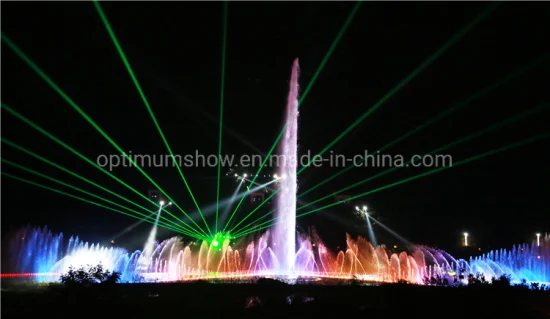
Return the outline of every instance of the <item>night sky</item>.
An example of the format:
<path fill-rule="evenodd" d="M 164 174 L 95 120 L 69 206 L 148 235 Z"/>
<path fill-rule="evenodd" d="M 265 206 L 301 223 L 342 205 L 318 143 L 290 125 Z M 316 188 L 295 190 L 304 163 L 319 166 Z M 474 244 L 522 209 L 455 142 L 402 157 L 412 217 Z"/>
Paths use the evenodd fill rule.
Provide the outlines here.
<path fill-rule="evenodd" d="M 533 240 L 535 232 L 550 232 L 550 215 L 547 202 L 550 157 L 547 139 L 369 195 L 355 203 L 372 208 L 383 223 L 410 241 L 451 249 L 459 244 L 461 234 L 467 231 L 478 246 L 496 248 Z M 222 61 L 222 3 L 208 2 L 107 2 L 101 5 L 111 24 L 174 153 L 181 154 L 217 154 L 219 108 Z M 364 3 L 299 109 L 299 152 L 320 151 L 485 8 L 490 3 Z M 228 15 L 223 153 L 237 155 L 267 153 L 282 127 L 291 68 L 294 58 L 300 58 L 300 84 L 303 92 L 313 76 L 355 3 L 231 2 Z M 92 2 L 51 3 L 2 2 L 2 32 L 45 71 L 123 150 L 138 154 L 168 154 L 165 147 Z M 547 35 L 550 25 L 550 11 L 547 3 L 504 3 L 334 146 L 333 152 L 350 156 L 372 152 L 462 100 L 549 52 Z M 412 154 L 422 154 L 549 101 L 548 78 L 550 63 L 548 58 L 535 67 L 384 152 L 409 158 Z M 116 154 L 116 150 L 28 66 L 2 42 L 2 101 L 94 161 L 100 155 Z M 78 235 L 85 240 L 105 243 L 136 220 L 2 176 L 2 232 L 28 225 L 49 226 L 53 231 Z M 2 136 L 136 202 L 153 207 L 144 200 L 3 110 L 2 115 Z M 549 109 L 443 152 L 452 156 L 453 162 L 548 131 Z M 298 219 L 301 230 L 314 225 L 328 242 L 343 245 L 346 231 L 354 235 L 366 235 L 365 224 L 353 216 L 352 207 L 332 208 Z M 2 143 L 2 157 L 109 199 L 117 199 Z M 144 169 L 186 212 L 196 210 L 175 167 L 163 168 Z M 216 197 L 217 168 L 182 168 L 201 207 L 214 204 Z M 357 168 L 308 194 L 302 200 L 309 202 L 387 169 L 388 168 Z M 352 196 L 427 171 L 422 168 L 403 168 L 345 193 Z M 299 178 L 299 190 L 304 191 L 343 168 L 309 167 Z M 152 185 L 134 168 L 117 168 L 112 173 L 145 195 Z M 144 223 L 116 240 L 121 247 L 138 248 L 151 226 Z M 65 190 L 61 186 L 2 163 L 2 171 Z M 229 197 L 238 184 L 222 170 L 221 198 Z M 398 240 L 377 227 L 380 241 L 393 245 Z M 160 237 L 168 238 L 176 233 L 162 230 Z M 184 216 L 172 206 L 171 211 L 180 218 Z M 213 226 L 213 214 L 207 217 Z"/>

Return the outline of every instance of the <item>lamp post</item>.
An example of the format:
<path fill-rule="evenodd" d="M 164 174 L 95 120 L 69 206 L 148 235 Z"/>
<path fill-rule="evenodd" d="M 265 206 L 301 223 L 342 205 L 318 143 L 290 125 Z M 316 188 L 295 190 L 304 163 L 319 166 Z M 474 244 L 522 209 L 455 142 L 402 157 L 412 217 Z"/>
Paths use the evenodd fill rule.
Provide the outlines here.
<path fill-rule="evenodd" d="M 537 240 L 537 246 L 540 246 L 540 235 L 542 234 L 538 233 L 536 234 Z"/>
<path fill-rule="evenodd" d="M 468 244 L 468 233 L 466 232 L 462 235 L 464 235 L 464 246 L 466 246 L 467 248 Z"/>

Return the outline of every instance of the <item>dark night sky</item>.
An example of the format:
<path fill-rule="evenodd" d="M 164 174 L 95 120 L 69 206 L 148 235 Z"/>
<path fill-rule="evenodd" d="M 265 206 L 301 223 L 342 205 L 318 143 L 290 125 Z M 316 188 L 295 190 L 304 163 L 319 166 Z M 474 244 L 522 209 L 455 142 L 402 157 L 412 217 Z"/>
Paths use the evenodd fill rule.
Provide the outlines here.
<path fill-rule="evenodd" d="M 533 239 L 535 232 L 550 231 L 550 216 L 546 201 L 550 158 L 547 139 L 370 195 L 359 201 L 375 210 L 385 224 L 409 240 L 449 248 L 456 246 L 462 232 L 468 231 L 479 246 L 503 247 Z M 217 153 L 221 63 L 222 4 L 181 2 L 105 2 L 103 7 L 175 154 Z M 318 152 L 489 4 L 487 3 L 364 3 L 300 109 L 300 152 Z M 282 125 L 292 59 L 300 58 L 302 90 L 308 84 L 354 3 L 241 2 L 229 4 L 223 154 L 258 154 L 250 145 L 267 153 Z M 2 2 L 2 31 L 26 53 L 125 150 L 143 154 L 166 154 L 166 149 L 92 3 L 56 3 Z M 334 152 L 352 155 L 374 150 L 397 138 L 455 103 L 492 84 L 514 70 L 549 52 L 546 39 L 550 21 L 548 3 L 505 3 L 332 148 Z M 2 52 L 2 101 L 95 161 L 100 154 L 113 154 L 116 150 L 3 43 Z M 421 154 L 548 101 L 549 60 L 388 150 L 388 154 Z M 80 235 L 83 239 L 104 242 L 135 221 L 125 216 L 2 177 L 2 231 L 28 224 L 50 226 L 54 231 Z M 20 121 L 2 111 L 2 136 L 141 204 L 149 205 L 142 199 Z M 455 161 L 548 131 L 548 110 L 446 151 Z M 301 227 L 316 226 L 326 240 L 343 243 L 345 232 L 366 233 L 349 209 L 333 208 L 298 220 Z M 194 206 L 175 168 L 146 168 L 146 172 L 186 210 L 193 211 Z M 183 169 L 201 207 L 214 203 L 216 196 L 216 168 Z M 94 188 L 4 144 L 1 157 L 94 192 Z M 377 173 L 384 168 L 357 168 L 303 197 L 308 202 Z M 353 195 L 426 171 L 419 168 L 404 168 L 346 193 Z M 310 168 L 300 175 L 300 190 L 313 186 L 341 168 Z M 114 174 L 145 194 L 151 185 L 136 169 L 118 168 Z M 142 225 L 119 240 L 122 247 L 133 247 L 150 226 Z M 4 164 L 1 170 L 53 186 L 48 182 Z M 222 197 L 230 196 L 236 185 L 232 178 L 222 179 Z M 379 229 L 379 237 L 390 244 L 395 240 Z"/>

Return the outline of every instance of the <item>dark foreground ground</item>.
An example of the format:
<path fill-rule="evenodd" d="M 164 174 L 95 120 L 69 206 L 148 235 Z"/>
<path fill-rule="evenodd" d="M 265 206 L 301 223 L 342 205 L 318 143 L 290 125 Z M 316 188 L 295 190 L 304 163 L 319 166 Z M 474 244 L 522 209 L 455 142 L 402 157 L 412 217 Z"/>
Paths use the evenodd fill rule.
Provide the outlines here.
<path fill-rule="evenodd" d="M 102 286 L 69 288 L 61 285 L 38 285 L 13 284 L 3 281 L 2 285 L 1 304 L 2 318 L 145 318 L 149 319 L 166 318 L 286 318 L 387 318 L 459 318 L 463 319 L 480 318 L 504 318 L 509 319 L 550 318 L 550 293 L 511 287 L 465 287 L 461 288 L 429 287 L 398 284 L 375 286 L 329 285 L 295 285 L 289 286 L 272 282 L 259 284 L 182 283 L 164 284 L 119 284 L 112 286 Z"/>

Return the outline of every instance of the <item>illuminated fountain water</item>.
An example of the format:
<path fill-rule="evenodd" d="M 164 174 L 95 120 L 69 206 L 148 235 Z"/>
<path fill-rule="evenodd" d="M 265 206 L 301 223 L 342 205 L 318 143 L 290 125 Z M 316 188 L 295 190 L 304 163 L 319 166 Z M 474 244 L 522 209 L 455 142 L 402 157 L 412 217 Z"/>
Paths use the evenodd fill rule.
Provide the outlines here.
<path fill-rule="evenodd" d="M 279 262 L 277 271 L 281 274 L 288 276 L 292 276 L 295 264 L 296 244 L 296 203 L 297 181 L 296 173 L 297 163 L 297 145 L 298 123 L 298 78 L 299 68 L 298 59 L 295 59 L 292 69 L 286 111 L 286 120 L 285 129 L 280 149 L 283 160 L 279 162 L 280 176 L 280 189 L 277 200 L 276 216 L 278 220 L 273 230 L 272 239 L 274 250 Z"/>
<path fill-rule="evenodd" d="M 128 258 L 128 254 L 124 249 L 112 247 L 105 247 L 98 244 L 92 244 L 82 241 L 77 237 L 71 237 L 65 242 L 63 234 L 53 234 L 48 228 L 26 228 L 17 232 L 11 239 L 9 250 L 10 254 L 9 258 L 11 271 L 19 273 L 34 274 L 38 275 L 35 279 L 39 281 L 57 281 L 59 274 L 67 271 L 71 266 L 76 267 L 101 264 L 111 271 L 123 272 Z"/>
<path fill-rule="evenodd" d="M 510 250 L 499 250 L 468 260 L 457 260 L 444 251 L 422 246 L 409 247 L 406 251 L 397 251 L 374 245 L 360 237 L 356 239 L 347 236 L 344 250 L 333 252 L 329 250 L 314 230 L 296 235 L 296 199 L 297 183 L 296 176 L 298 113 L 298 60 L 295 60 L 292 69 L 286 114 L 286 128 L 280 148 L 283 161 L 280 165 L 280 193 L 277 199 L 277 222 L 274 228 L 263 233 L 249 234 L 233 244 L 228 237 L 221 242 L 185 242 L 177 236 L 160 242 L 154 242 L 156 228 L 153 229 L 143 251 L 129 252 L 121 248 L 107 247 L 80 241 L 78 237 L 72 237 L 66 242 L 62 234 L 54 234 L 45 228 L 25 228 L 12 237 L 9 257 L 13 272 L 39 275 L 33 278 L 39 281 L 55 281 L 71 267 L 93 266 L 101 263 L 106 269 L 121 273 L 121 280 L 125 282 L 148 281 L 175 281 L 211 278 L 240 278 L 269 276 L 316 277 L 366 280 L 384 282 L 393 282 L 404 280 L 414 283 L 423 283 L 424 278 L 435 276 L 451 278 L 460 273 L 482 273 L 489 279 L 504 274 L 510 274 L 513 280 L 525 279 L 531 281 L 550 282 L 550 237 L 541 238 L 540 246 L 530 245 L 517 246 Z"/>
<path fill-rule="evenodd" d="M 550 239 L 547 235 L 540 243 L 538 247 L 535 242 L 528 244 L 516 245 L 510 250 L 503 249 L 499 250 L 495 250 L 481 256 L 471 258 L 468 263 L 461 261 L 464 268 L 470 273 L 483 273 L 487 278 L 498 277 L 504 274 L 510 275 L 513 281 L 525 280 L 535 282 L 550 282 Z"/>
<path fill-rule="evenodd" d="M 59 275 L 72 267 L 103 264 L 106 269 L 119 272 L 123 282 L 150 281 L 175 281 L 205 279 L 235 279 L 278 275 L 273 270 L 276 258 L 268 246 L 269 232 L 248 236 L 231 246 L 228 239 L 220 246 L 210 245 L 206 242 L 184 242 L 180 237 L 174 237 L 155 244 L 153 252 L 147 256 L 148 264 L 142 268 L 143 255 L 140 250 L 130 253 L 123 249 L 86 243 L 72 237 L 66 243 L 61 234 L 53 234 L 46 228 L 28 228 L 16 233 L 11 242 L 11 262 L 16 273 L 35 273 L 37 281 L 56 281 Z M 444 251 L 424 246 L 416 246 L 404 251 L 389 250 L 381 246 L 373 247 L 366 239 L 346 237 L 346 249 L 334 253 L 330 252 L 313 229 L 308 236 L 301 234 L 299 238 L 294 267 L 294 275 L 298 277 L 314 277 L 348 279 L 355 278 L 361 280 L 384 282 L 395 282 L 401 280 L 422 284 L 425 277 L 437 276 L 451 280 L 459 274 L 482 274 L 488 279 L 505 274 L 511 275 L 512 279 L 542 282 L 550 282 L 550 236 L 543 237 L 539 247 L 534 244 L 516 246 L 510 250 L 497 250 L 469 260 L 457 260 Z"/>

